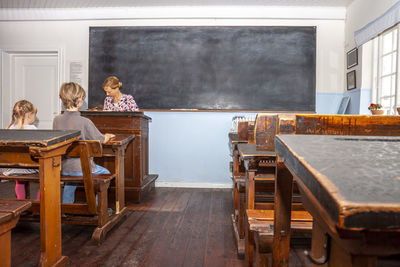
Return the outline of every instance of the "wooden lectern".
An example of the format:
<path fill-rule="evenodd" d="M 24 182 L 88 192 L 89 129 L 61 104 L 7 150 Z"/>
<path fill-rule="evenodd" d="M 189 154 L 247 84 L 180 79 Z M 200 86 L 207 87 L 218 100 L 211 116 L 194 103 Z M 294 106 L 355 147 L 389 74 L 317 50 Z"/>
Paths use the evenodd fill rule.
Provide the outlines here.
<path fill-rule="evenodd" d="M 125 154 L 125 165 L 124 169 L 125 175 L 125 194 L 127 202 L 140 202 L 146 193 L 150 191 L 154 187 L 155 181 L 158 177 L 158 174 L 149 174 L 148 167 L 148 159 L 149 153 L 148 144 L 149 122 L 151 122 L 151 118 L 143 114 L 143 112 L 123 112 L 101 111 L 81 111 L 81 115 L 90 119 L 102 133 L 125 134 L 134 134 L 135 136 L 134 140 L 128 144 Z M 114 163 L 108 162 L 104 162 L 106 166 Z M 106 157 L 104 160 L 107 161 Z"/>

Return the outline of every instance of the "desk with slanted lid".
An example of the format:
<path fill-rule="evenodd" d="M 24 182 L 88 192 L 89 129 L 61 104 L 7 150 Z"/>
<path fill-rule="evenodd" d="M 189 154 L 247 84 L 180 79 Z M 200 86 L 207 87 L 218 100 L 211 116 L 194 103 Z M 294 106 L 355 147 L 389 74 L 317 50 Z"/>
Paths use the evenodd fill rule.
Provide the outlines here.
<path fill-rule="evenodd" d="M 6 267 L 11 266 L 11 229 L 14 228 L 18 221 L 20 214 L 31 206 L 31 204 L 29 201 L 12 199 L 10 200 L 0 199 L 0 265 Z"/>
<path fill-rule="evenodd" d="M 66 151 L 72 142 L 79 139 L 80 131 L 30 130 L 0 130 L 0 165 L 9 167 L 16 166 L 24 167 L 35 166 L 39 166 L 40 188 L 40 199 L 41 203 L 40 208 L 41 249 L 40 266 L 63 266 L 67 264 L 68 258 L 62 255 L 61 240 L 61 223 L 60 200 L 60 179 L 61 157 Z"/>
<path fill-rule="evenodd" d="M 295 178 L 302 195 L 304 207 L 314 216 L 313 247 L 312 251 L 314 258 L 320 257 L 322 244 L 331 242 L 330 249 L 329 266 L 376 266 L 376 256 L 382 256 L 400 253 L 400 163 L 399 159 L 400 143 L 400 137 L 360 136 L 294 135 L 280 135 L 275 138 L 276 151 L 283 162 Z M 276 203 L 276 212 L 287 217 L 275 216 L 275 225 L 287 224 L 290 219 L 290 211 Z M 288 249 L 288 243 L 280 244 L 279 235 L 283 231 L 286 235 L 291 236 L 285 229 L 274 229 L 274 254 L 279 253 L 278 249 Z M 274 256 L 274 266 L 282 266 L 283 262 Z M 279 196 L 283 199 L 290 200 L 291 193 Z"/>
<path fill-rule="evenodd" d="M 257 179 L 261 181 L 269 181 L 273 182 L 275 175 L 275 161 L 276 153 L 272 151 L 265 151 L 256 149 L 256 144 L 252 143 L 246 144 L 238 144 L 238 147 L 240 158 L 244 163 L 247 175 L 246 180 L 246 209 L 254 209 L 255 205 L 255 180 Z M 258 178 L 256 178 L 256 174 L 260 174 Z M 272 202 L 273 198 L 269 201 Z"/>
<path fill-rule="evenodd" d="M 102 133 L 123 134 L 128 134 L 135 135 L 134 140 L 128 144 L 125 153 L 125 158 L 124 171 L 125 175 L 124 180 L 125 195 L 126 201 L 139 202 L 154 188 L 155 181 L 158 177 L 158 174 L 149 174 L 149 123 L 151 122 L 151 118 L 145 115 L 142 111 L 134 112 L 93 111 L 81 111 L 82 116 L 89 118 Z"/>

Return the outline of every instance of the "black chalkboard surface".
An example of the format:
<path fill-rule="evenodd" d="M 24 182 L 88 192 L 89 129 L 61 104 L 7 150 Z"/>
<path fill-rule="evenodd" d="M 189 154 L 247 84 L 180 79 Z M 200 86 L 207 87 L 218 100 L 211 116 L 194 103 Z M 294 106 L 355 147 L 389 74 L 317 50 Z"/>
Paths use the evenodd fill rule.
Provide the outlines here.
<path fill-rule="evenodd" d="M 111 75 L 117 76 L 123 84 L 121 91 L 133 95 L 140 109 L 160 109 L 165 110 L 174 109 L 276 111 L 315 111 L 315 88 L 316 32 L 314 27 L 219 27 L 90 27 L 89 65 L 89 109 L 102 105 L 105 97 L 102 87 L 103 80 Z"/>

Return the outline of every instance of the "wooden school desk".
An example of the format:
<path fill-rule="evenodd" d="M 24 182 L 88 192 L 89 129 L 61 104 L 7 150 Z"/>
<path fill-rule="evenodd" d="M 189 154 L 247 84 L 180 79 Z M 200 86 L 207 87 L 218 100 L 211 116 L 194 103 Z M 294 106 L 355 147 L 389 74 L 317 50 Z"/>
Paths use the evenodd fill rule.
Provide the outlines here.
<path fill-rule="evenodd" d="M 134 135 L 126 134 L 118 134 L 106 143 L 103 144 L 103 157 L 110 157 L 112 162 L 104 160 L 106 167 L 109 167 L 106 165 L 111 165 L 109 169 L 111 170 L 114 169 L 116 177 L 115 178 L 115 208 L 116 214 L 126 213 L 125 202 L 125 185 L 124 181 L 125 173 L 124 174 L 125 169 L 124 165 L 125 159 L 125 151 L 127 147 L 135 137 Z"/>
<path fill-rule="evenodd" d="M 136 202 L 140 202 L 143 197 L 154 187 L 155 181 L 159 176 L 156 174 L 149 174 L 149 165 L 148 161 L 149 153 L 149 147 L 148 143 L 149 137 L 149 122 L 151 122 L 151 118 L 143 114 L 143 112 L 123 112 L 101 111 L 81 111 L 82 116 L 89 118 L 102 133 L 125 134 L 131 134 L 135 135 L 135 139 L 128 144 L 125 155 L 125 179 L 125 191 L 126 201 Z"/>
<path fill-rule="evenodd" d="M 299 135 L 278 135 L 275 140 L 275 144 L 279 162 L 283 162 L 292 175 L 280 176 L 276 179 L 275 217 L 273 266 L 288 266 L 288 259 L 285 252 L 289 252 L 290 226 L 290 206 L 292 193 L 291 186 L 294 177 L 300 190 L 305 208 L 314 218 L 312 249 L 311 256 L 324 263 L 324 253 L 328 261 L 324 266 L 376 266 L 376 257 L 400 253 L 400 163 L 399 159 L 400 143 L 400 137 L 364 136 Z M 324 245 L 328 246 L 325 253 Z"/>
<path fill-rule="evenodd" d="M 255 184 L 256 180 L 261 181 L 269 182 L 273 183 L 275 175 L 275 169 L 274 171 L 275 164 L 276 152 L 270 151 L 256 150 L 256 144 L 252 143 L 246 144 L 238 144 L 238 148 L 240 157 L 240 160 L 244 162 L 245 167 L 247 176 L 246 179 L 246 209 L 255 209 Z M 273 191 L 271 191 L 269 202 L 273 203 Z M 262 171 L 263 167 L 266 168 L 270 168 L 264 174 Z"/>
<path fill-rule="evenodd" d="M 39 266 L 65 266 L 68 261 L 68 257 L 62 256 L 61 237 L 61 221 L 60 198 L 60 179 L 61 157 L 66 151 L 72 142 L 79 139 L 80 131 L 30 130 L 0 130 L 0 166 L 39 166 L 40 190 L 40 223 L 41 245 L 41 253 Z"/>
<path fill-rule="evenodd" d="M 16 225 L 19 219 L 20 214 L 26 210 L 31 206 L 30 202 L 26 200 L 4 199 L 0 199 L 0 266 L 7 267 L 11 266 L 11 231 Z"/>

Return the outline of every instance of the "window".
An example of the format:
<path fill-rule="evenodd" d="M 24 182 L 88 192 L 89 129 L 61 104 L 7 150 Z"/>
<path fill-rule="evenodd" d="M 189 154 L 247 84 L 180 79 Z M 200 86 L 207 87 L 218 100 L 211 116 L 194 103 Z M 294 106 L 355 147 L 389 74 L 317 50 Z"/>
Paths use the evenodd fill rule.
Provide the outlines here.
<path fill-rule="evenodd" d="M 373 70 L 374 74 L 374 85 L 372 93 L 372 103 L 381 103 L 386 114 L 396 114 L 396 107 L 400 105 L 400 89 L 397 85 L 398 55 L 398 31 L 399 25 L 386 31 L 376 38 L 374 40 L 374 58 Z"/>

